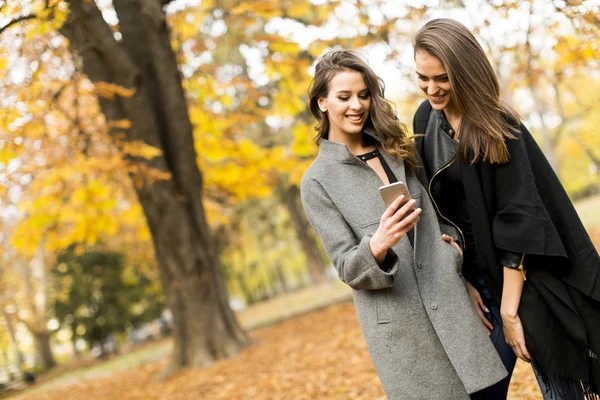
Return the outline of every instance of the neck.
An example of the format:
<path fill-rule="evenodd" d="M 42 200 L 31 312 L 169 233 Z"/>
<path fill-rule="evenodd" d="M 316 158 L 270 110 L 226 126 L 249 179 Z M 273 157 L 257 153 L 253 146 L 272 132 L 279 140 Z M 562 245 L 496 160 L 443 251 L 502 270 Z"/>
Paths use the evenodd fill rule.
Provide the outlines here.
<path fill-rule="evenodd" d="M 461 113 L 454 107 L 450 104 L 445 108 L 443 110 L 444 114 L 446 118 L 452 127 L 456 132 L 459 132 L 460 125 L 462 117 L 462 113 Z"/>
<path fill-rule="evenodd" d="M 348 149 L 352 154 L 357 155 L 363 154 L 373 149 L 374 145 L 370 144 L 367 138 L 363 133 L 350 135 L 346 134 L 337 134 L 330 131 L 329 134 L 329 141 L 345 144 Z"/>

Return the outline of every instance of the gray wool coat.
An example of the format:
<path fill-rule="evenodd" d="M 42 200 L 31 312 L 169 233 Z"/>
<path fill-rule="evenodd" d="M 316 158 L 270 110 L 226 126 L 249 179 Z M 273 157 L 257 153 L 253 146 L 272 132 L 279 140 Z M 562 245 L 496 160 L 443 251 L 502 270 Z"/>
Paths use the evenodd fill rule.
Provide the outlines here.
<path fill-rule="evenodd" d="M 378 142 L 377 147 L 389 165 L 397 179 L 406 183 L 422 212 L 415 228 L 414 251 L 406 235 L 389 252 L 381 268 L 370 251 L 369 241 L 376 230 L 386 207 L 377 190 L 383 183 L 374 170 L 351 153 L 344 144 L 322 140 L 318 156 L 304 174 L 301 184 L 301 197 L 307 217 L 319 236 L 342 281 L 352 287 L 355 308 L 372 359 L 388 399 L 442 400 L 469 399 L 469 394 L 489 386 L 505 377 L 507 373 L 470 301 L 465 282 L 460 273 L 461 257 L 457 249 L 442 240 L 439 223 L 427 193 L 413 173 L 405 172 L 404 163 L 387 153 Z"/>

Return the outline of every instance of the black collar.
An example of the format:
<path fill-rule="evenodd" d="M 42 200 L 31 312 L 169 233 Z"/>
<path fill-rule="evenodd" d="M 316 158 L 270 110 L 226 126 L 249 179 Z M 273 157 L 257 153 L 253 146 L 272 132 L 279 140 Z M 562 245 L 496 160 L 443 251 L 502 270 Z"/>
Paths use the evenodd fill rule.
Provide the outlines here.
<path fill-rule="evenodd" d="M 335 142 L 325 139 L 321 139 L 319 147 L 319 156 L 325 157 L 331 159 L 342 162 L 351 162 L 360 161 L 347 147 L 345 144 L 339 142 Z M 365 128 L 362 133 L 368 136 L 374 140 L 377 150 L 381 151 L 383 147 L 381 141 L 370 128 Z"/>

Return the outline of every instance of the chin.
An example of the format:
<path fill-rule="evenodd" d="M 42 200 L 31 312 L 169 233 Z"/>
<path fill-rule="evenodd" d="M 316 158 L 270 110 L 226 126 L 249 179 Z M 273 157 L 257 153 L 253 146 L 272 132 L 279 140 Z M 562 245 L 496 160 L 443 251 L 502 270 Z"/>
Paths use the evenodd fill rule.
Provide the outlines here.
<path fill-rule="evenodd" d="M 345 131 L 347 134 L 354 135 L 359 134 L 362 132 L 364 125 L 363 125 L 359 127 L 357 126 L 352 126 L 345 129 Z"/>
<path fill-rule="evenodd" d="M 440 111 L 446 108 L 447 106 L 447 102 L 441 103 L 443 104 L 435 103 L 434 103 L 430 101 L 430 104 L 434 110 Z"/>

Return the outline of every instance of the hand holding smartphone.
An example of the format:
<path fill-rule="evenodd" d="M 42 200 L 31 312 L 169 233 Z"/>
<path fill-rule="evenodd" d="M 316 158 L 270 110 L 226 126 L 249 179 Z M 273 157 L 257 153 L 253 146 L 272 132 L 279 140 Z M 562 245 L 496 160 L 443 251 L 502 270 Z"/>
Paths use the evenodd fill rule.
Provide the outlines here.
<path fill-rule="evenodd" d="M 379 189 L 381 196 L 387 207 L 381 218 L 381 222 L 370 240 L 371 251 L 380 264 L 388 249 L 397 244 L 402 237 L 413 228 L 420 218 L 421 208 L 415 209 L 415 203 L 405 204 L 412 200 L 407 187 L 403 182 L 397 182 L 382 186 Z M 397 207 L 396 211 L 391 209 L 392 204 Z M 399 195 L 404 195 L 403 199 L 398 199 Z"/>

